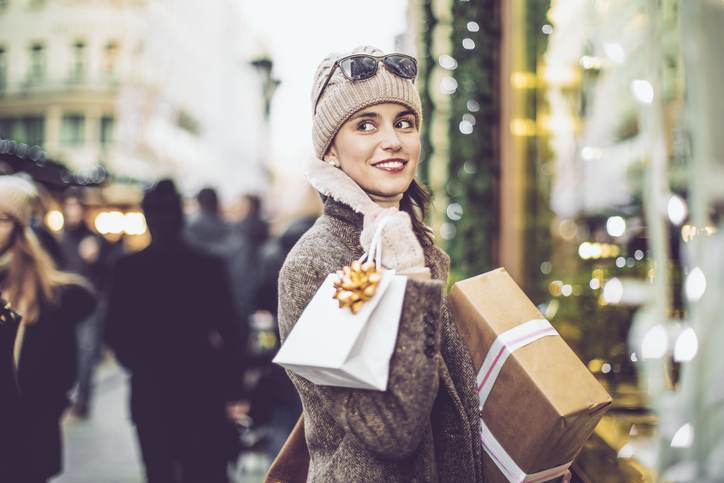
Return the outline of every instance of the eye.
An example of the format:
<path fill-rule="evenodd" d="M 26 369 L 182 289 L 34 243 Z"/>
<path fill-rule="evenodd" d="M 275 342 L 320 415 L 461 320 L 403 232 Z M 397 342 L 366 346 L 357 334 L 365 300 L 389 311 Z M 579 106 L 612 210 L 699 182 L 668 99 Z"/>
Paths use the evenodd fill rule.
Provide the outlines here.
<path fill-rule="evenodd" d="M 399 129 L 413 129 L 415 126 L 414 120 L 410 118 L 404 118 L 397 121 L 396 126 Z"/>
<path fill-rule="evenodd" d="M 360 122 L 357 126 L 357 130 L 367 132 L 373 131 L 375 127 L 374 125 L 371 121 L 367 120 Z"/>

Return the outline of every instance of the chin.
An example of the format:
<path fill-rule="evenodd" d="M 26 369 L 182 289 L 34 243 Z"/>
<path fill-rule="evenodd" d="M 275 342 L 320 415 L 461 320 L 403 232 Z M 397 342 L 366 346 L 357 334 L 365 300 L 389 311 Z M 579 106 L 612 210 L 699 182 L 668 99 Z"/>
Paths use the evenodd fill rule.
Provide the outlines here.
<path fill-rule="evenodd" d="M 391 185 L 377 186 L 373 188 L 373 192 L 379 195 L 387 197 L 391 197 L 399 195 L 404 193 L 409 187 L 410 183 L 403 184 L 401 183 L 397 185 Z"/>

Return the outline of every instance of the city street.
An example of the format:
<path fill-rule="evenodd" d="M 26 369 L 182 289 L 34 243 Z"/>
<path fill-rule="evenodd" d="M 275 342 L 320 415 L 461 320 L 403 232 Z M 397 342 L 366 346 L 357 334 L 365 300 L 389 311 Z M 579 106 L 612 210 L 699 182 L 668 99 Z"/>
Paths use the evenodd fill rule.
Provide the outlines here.
<path fill-rule="evenodd" d="M 128 379 L 112 358 L 106 358 L 98 367 L 96 374 L 96 390 L 92 414 L 88 420 L 82 421 L 67 415 L 64 421 L 65 471 L 60 477 L 53 479 L 51 483 L 139 483 L 143 481 L 143 470 L 133 428 L 128 415 Z M 255 483 L 263 480 L 265 462 L 254 455 L 248 455 L 240 459 L 239 474 L 233 483 Z"/>

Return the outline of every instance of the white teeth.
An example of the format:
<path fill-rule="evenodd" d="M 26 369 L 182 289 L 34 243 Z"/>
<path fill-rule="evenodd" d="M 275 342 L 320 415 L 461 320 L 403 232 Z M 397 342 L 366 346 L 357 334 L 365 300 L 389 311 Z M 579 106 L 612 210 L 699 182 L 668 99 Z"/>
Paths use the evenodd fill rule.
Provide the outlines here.
<path fill-rule="evenodd" d="M 376 163 L 376 167 L 392 169 L 397 169 L 401 168 L 404 164 L 403 162 L 397 161 L 392 161 L 390 162 L 385 162 L 377 164 Z"/>

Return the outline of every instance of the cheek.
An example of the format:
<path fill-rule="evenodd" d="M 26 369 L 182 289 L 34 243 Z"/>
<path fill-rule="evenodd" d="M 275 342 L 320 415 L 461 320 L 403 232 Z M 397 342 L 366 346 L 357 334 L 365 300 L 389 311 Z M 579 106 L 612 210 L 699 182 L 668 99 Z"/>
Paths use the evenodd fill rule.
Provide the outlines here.
<path fill-rule="evenodd" d="M 410 160 L 416 164 L 420 161 L 419 160 L 421 149 L 421 143 L 418 135 L 416 135 L 409 139 L 405 144 L 405 149 L 408 154 Z"/>

